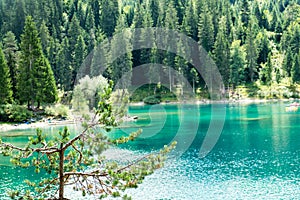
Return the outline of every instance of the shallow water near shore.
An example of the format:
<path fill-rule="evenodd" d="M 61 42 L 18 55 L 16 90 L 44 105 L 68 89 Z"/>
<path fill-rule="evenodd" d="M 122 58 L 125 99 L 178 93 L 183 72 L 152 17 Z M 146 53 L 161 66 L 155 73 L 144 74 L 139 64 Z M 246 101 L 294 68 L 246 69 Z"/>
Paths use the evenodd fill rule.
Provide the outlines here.
<path fill-rule="evenodd" d="M 176 151 L 171 154 L 164 167 L 145 179 L 144 183 L 137 189 L 131 189 L 126 192 L 136 199 L 222 199 L 300 199 L 300 136 L 300 112 L 286 112 L 284 103 L 261 103 L 259 104 L 230 105 L 222 104 L 226 110 L 225 123 L 220 137 L 213 149 L 205 158 L 199 158 L 199 151 L 211 120 L 220 120 L 223 116 L 216 116 L 212 119 L 211 109 L 213 105 L 174 105 L 152 106 L 136 106 L 130 107 L 130 113 L 139 117 L 137 121 L 124 123 L 121 129 L 114 130 L 109 136 L 115 137 L 126 135 L 140 127 L 144 130 L 142 135 L 135 141 L 122 146 L 120 151 L 146 153 L 160 149 L 164 145 L 170 143 L 174 138 L 181 139 L 180 143 L 186 148 L 183 154 L 179 157 Z M 22 180 L 27 179 L 35 179 L 39 176 L 28 171 L 10 168 L 8 161 L 1 157 L 0 176 L 0 199 L 6 199 L 5 190 L 9 188 L 22 188 Z M 24 142 L 28 136 L 18 136 L 7 139 L 11 142 Z M 69 198 L 74 199 L 81 199 L 78 195 Z M 185 146 L 185 142 L 189 142 L 192 137 L 192 142 Z M 51 126 L 44 131 L 51 131 Z"/>

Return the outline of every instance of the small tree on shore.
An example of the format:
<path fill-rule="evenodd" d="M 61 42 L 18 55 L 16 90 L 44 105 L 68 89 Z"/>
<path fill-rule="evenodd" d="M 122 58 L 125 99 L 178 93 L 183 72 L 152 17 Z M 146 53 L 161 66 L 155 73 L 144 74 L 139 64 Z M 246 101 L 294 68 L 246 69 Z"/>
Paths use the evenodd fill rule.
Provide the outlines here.
<path fill-rule="evenodd" d="M 149 154 L 129 163 L 122 165 L 115 162 L 110 162 L 99 155 L 112 144 L 118 144 L 127 142 L 136 138 L 142 131 L 133 132 L 129 137 L 115 140 L 111 140 L 102 133 L 96 131 L 94 126 L 100 126 L 102 130 L 108 130 L 116 124 L 109 98 L 112 91 L 109 86 L 102 95 L 95 115 L 91 121 L 83 124 L 84 130 L 72 138 L 67 128 L 62 131 L 56 139 L 47 140 L 39 129 L 35 138 L 30 138 L 29 143 L 23 148 L 15 146 L 11 144 L 0 142 L 0 153 L 5 156 L 10 156 L 13 164 L 25 168 L 34 167 L 37 174 L 42 170 L 50 174 L 38 183 L 25 180 L 26 183 L 34 188 L 36 192 L 34 194 L 29 192 L 22 194 L 18 191 L 9 191 L 11 198 L 15 198 L 21 196 L 25 199 L 57 199 L 61 200 L 65 199 L 65 185 L 71 185 L 75 191 L 81 191 L 83 196 L 87 195 L 98 195 L 101 199 L 109 196 L 118 197 L 127 188 L 135 188 L 148 175 L 152 173 L 156 169 L 162 167 L 166 154 L 174 148 L 175 142 L 169 146 L 165 146 L 161 151 L 156 154 Z"/>

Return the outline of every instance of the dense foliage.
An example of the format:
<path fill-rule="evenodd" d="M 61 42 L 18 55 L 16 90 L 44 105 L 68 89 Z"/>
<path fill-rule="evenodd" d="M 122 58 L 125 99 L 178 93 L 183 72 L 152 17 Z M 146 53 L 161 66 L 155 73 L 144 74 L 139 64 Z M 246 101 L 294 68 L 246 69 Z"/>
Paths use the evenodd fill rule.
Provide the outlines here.
<path fill-rule="evenodd" d="M 1 83 L 6 83 L 6 88 L 1 88 L 1 96 L 7 96 L 0 98 L 2 104 L 13 100 L 20 103 L 27 103 L 29 108 L 41 103 L 52 102 L 56 100 L 56 87 L 64 91 L 70 91 L 74 88 L 76 76 L 82 61 L 93 49 L 105 39 L 121 32 L 124 28 L 163 27 L 184 33 L 200 43 L 209 53 L 216 63 L 223 77 L 224 82 L 227 89 L 233 90 L 242 85 L 256 85 L 262 91 L 261 86 L 273 87 L 277 86 L 284 87 L 291 92 L 283 97 L 290 97 L 296 94 L 288 88 L 300 81 L 299 63 L 300 37 L 300 0 L 268 0 L 264 1 L 256 0 L 189 0 L 185 1 L 177 0 L 121 0 L 117 1 L 101 0 L 73 0 L 69 1 L 59 0 L 52 1 L 48 0 L 1 0 L 0 5 L 0 38 L 6 61 L 1 61 L 0 69 L 4 69 L 5 73 L 1 73 Z M 204 81 L 188 62 L 173 54 L 156 49 L 145 49 L 128 53 L 110 64 L 109 68 L 103 74 L 107 78 L 116 82 L 126 73 L 136 66 L 151 62 L 160 63 L 174 68 L 186 77 L 195 90 L 200 87 L 205 88 Z M 163 68 L 161 75 L 170 80 L 170 90 L 180 84 L 167 69 Z M 129 48 L 128 39 L 121 41 L 111 40 L 112 53 L 121 43 L 125 48 Z M 90 69 L 90 77 L 98 76 L 97 65 L 92 59 L 88 64 Z M 149 83 L 158 82 L 151 71 L 156 69 L 151 68 L 144 76 L 149 79 Z M 101 56 L 109 61 L 111 57 L 105 52 L 95 51 L 95 57 Z M 26 48 L 31 43 L 36 50 L 29 55 Z M 126 87 L 131 84 L 130 75 L 122 85 Z M 182 49 L 182 45 L 178 43 L 178 49 L 188 54 L 188 49 Z M 28 70 L 29 63 L 40 68 Z M 34 81 L 38 75 L 45 82 Z M 143 36 L 131 36 L 143 41 Z M 52 70 L 57 85 L 53 85 Z M 28 32 L 33 33 L 32 38 L 28 37 Z M 9 69 L 9 76 L 7 73 L 6 64 Z"/>

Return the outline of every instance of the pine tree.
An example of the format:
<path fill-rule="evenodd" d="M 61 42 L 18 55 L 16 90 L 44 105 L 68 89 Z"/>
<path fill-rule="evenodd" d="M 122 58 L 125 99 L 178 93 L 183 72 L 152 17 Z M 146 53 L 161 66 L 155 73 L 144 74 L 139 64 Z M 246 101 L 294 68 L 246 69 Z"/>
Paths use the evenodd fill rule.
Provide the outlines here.
<path fill-rule="evenodd" d="M 299 52 L 300 50 L 300 25 L 298 24 L 294 27 L 290 42 L 289 43 L 292 51 L 295 52 Z"/>
<path fill-rule="evenodd" d="M 147 9 L 145 9 L 145 12 L 143 16 L 142 23 L 142 27 L 147 29 L 141 29 L 141 40 L 140 38 L 141 44 L 145 43 L 144 44 L 150 43 L 148 44 L 154 44 L 154 34 L 152 30 L 146 28 L 150 28 L 153 27 L 153 20 L 152 20 L 150 11 Z M 142 49 L 141 51 L 139 63 L 142 64 L 150 63 L 151 49 Z"/>
<path fill-rule="evenodd" d="M 100 21 L 99 25 L 101 25 L 101 28 L 106 35 L 107 37 L 111 37 L 113 35 L 116 25 L 117 25 L 117 21 L 119 17 L 119 12 L 118 1 L 106 0 L 101 0 L 100 7 L 101 5 Z M 96 19 L 96 16 L 95 17 Z"/>
<path fill-rule="evenodd" d="M 42 21 L 42 23 L 40 27 L 39 36 L 40 34 L 41 41 L 43 52 L 43 53 L 48 56 L 46 57 L 50 56 L 49 53 L 49 48 L 48 50 L 49 46 L 50 38 L 48 27 L 46 25 L 45 21 Z"/>
<path fill-rule="evenodd" d="M 99 28 L 100 22 L 100 2 L 97 0 L 90 0 L 92 1 L 88 1 L 89 5 L 91 9 L 92 14 L 94 17 L 95 28 Z"/>
<path fill-rule="evenodd" d="M 247 65 L 247 77 L 245 77 L 247 81 L 253 82 L 258 77 L 256 77 L 258 72 L 257 65 L 257 61 L 258 55 L 256 42 L 255 37 L 257 35 L 256 26 L 256 21 L 254 20 L 254 16 L 250 16 L 249 25 L 247 31 L 246 42 L 245 40 L 246 49 L 247 57 L 246 55 Z"/>
<path fill-rule="evenodd" d="M 112 40 L 111 49 L 111 57 L 114 61 L 112 64 L 111 76 L 114 83 L 119 85 L 119 89 L 127 89 L 130 84 L 131 84 L 132 70 L 132 54 L 130 50 L 130 45 L 129 41 L 130 35 L 124 35 L 124 38 L 116 37 Z M 124 29 L 128 27 L 124 15 L 120 15 L 117 24 L 115 31 L 115 34 L 120 34 Z M 120 51 L 121 52 L 128 52 L 124 55 L 119 56 L 115 61 L 115 59 L 117 54 L 118 56 Z"/>
<path fill-rule="evenodd" d="M 14 34 L 12 34 L 14 33 L 10 31 L 6 33 L 3 40 L 3 45 L 4 49 L 3 50 L 6 58 L 7 64 L 9 68 L 9 72 L 11 80 L 12 86 L 13 95 L 13 99 L 16 100 L 17 98 L 17 73 L 18 69 L 19 55 L 17 42 Z"/>
<path fill-rule="evenodd" d="M 141 5 L 138 0 L 135 6 L 133 20 L 131 26 L 132 29 L 142 28 L 143 24 L 143 19 L 145 15 L 145 10 L 144 5 Z M 139 47 L 139 43 L 144 41 L 142 40 L 145 38 L 142 38 L 141 34 L 143 34 L 139 31 L 134 31 L 132 36 L 133 38 L 134 43 L 132 44 L 136 44 L 138 45 L 137 47 L 133 46 L 134 49 L 138 49 Z M 133 60 L 133 64 L 134 66 L 138 66 L 141 65 L 142 61 L 141 60 L 141 50 L 137 50 L 137 51 L 132 52 Z"/>
<path fill-rule="evenodd" d="M 77 73 L 79 69 L 83 63 L 85 59 L 86 55 L 86 46 L 82 36 L 80 35 L 77 40 L 77 44 L 75 45 L 74 56 L 74 65 L 73 77 L 73 81 L 75 81 L 76 77 Z M 75 82 L 72 84 L 74 85 Z"/>
<path fill-rule="evenodd" d="M 231 48 L 231 53 L 230 51 L 231 56 L 230 67 L 230 75 L 229 82 L 233 88 L 234 88 L 244 81 L 244 74 L 246 61 L 245 60 L 245 50 L 240 46 L 241 42 L 242 41 L 236 40 L 238 41 L 233 41 Z"/>
<path fill-rule="evenodd" d="M 149 0 L 149 6 L 146 8 L 150 9 L 147 11 L 149 12 L 150 10 L 153 21 L 153 26 L 156 27 L 157 25 L 159 13 L 159 1 L 155 0 Z"/>
<path fill-rule="evenodd" d="M 206 4 L 205 4 L 202 11 L 200 15 L 198 29 L 198 36 L 200 45 L 208 52 L 211 51 L 214 44 L 214 28 L 213 19 L 211 14 Z"/>
<path fill-rule="evenodd" d="M 82 28 L 80 26 L 79 21 L 76 16 L 77 15 L 74 15 L 71 21 L 70 26 L 68 30 L 69 49 L 71 55 L 73 56 L 74 54 L 75 48 L 76 43 L 77 45 L 77 41 L 78 37 L 82 34 Z"/>
<path fill-rule="evenodd" d="M 267 36 L 266 31 L 263 31 L 262 34 L 262 38 L 256 41 L 262 40 L 261 41 L 259 45 L 259 49 L 258 47 L 259 50 L 258 57 L 257 61 L 258 65 L 262 64 L 267 62 L 268 56 L 270 52 L 270 42 Z"/>
<path fill-rule="evenodd" d="M 168 51 L 164 56 L 163 64 L 166 66 L 167 66 L 167 70 L 164 71 L 168 74 L 169 82 L 169 89 L 172 93 L 173 81 L 173 76 L 171 68 L 175 66 L 175 55 L 171 53 L 170 53 L 169 49 L 173 48 L 170 46 L 174 45 L 174 43 L 169 41 L 173 41 L 175 39 L 173 38 L 166 37 L 165 43 L 167 46 Z M 172 1 L 170 1 L 167 6 L 166 14 L 164 22 L 164 27 L 171 30 L 176 31 L 178 31 L 179 25 L 178 20 L 177 11 Z"/>
<path fill-rule="evenodd" d="M 197 17 L 196 13 L 194 9 L 193 2 L 194 1 L 190 0 L 187 3 L 187 4 L 184 15 L 182 25 L 182 30 L 186 35 L 191 37 L 195 40 L 197 40 L 197 31 L 198 33 L 197 26 Z"/>
<path fill-rule="evenodd" d="M 293 64 L 293 57 L 292 53 L 291 48 L 288 48 L 285 54 L 285 56 L 283 62 L 283 69 L 287 77 L 291 77 L 291 72 Z"/>
<path fill-rule="evenodd" d="M 222 76 L 223 80 L 225 84 L 228 84 L 229 77 L 230 63 L 230 49 L 229 45 L 228 36 L 226 35 L 227 31 L 226 26 L 226 21 L 225 17 L 222 17 L 220 20 L 219 28 L 214 47 L 213 56 L 216 64 Z"/>
<path fill-rule="evenodd" d="M 249 26 L 250 16 L 250 9 L 249 0 L 241 0 L 241 10 L 242 22 L 244 26 L 244 27 L 248 27 Z"/>
<path fill-rule="evenodd" d="M 11 81 L 9 73 L 9 68 L 7 65 L 5 57 L 1 47 L 0 48 L 0 83 L 1 81 L 0 88 L 0 105 L 1 105 L 13 102 L 12 101 L 12 92 L 11 87 L 12 89 Z"/>
<path fill-rule="evenodd" d="M 292 70 L 291 68 L 291 73 L 292 79 L 294 83 L 299 83 L 300 81 L 300 52 L 294 56 Z"/>
<path fill-rule="evenodd" d="M 72 86 L 71 80 L 73 68 L 71 66 L 71 56 L 69 50 L 69 44 L 68 39 L 69 38 L 65 37 L 62 42 L 62 44 L 59 48 L 56 59 L 56 65 L 57 67 L 55 71 L 55 76 L 60 89 L 62 89 L 65 91 L 69 91 L 72 89 L 71 84 Z"/>
<path fill-rule="evenodd" d="M 267 61 L 265 64 L 262 64 L 262 68 L 260 76 L 260 81 L 261 79 L 262 83 L 267 84 L 265 85 L 270 86 L 272 83 L 272 70 L 273 72 L 272 63 L 272 53 L 269 53 Z"/>
<path fill-rule="evenodd" d="M 57 98 L 57 91 L 54 79 L 52 70 L 47 60 L 43 54 L 42 49 L 41 43 L 36 26 L 31 16 L 27 16 L 25 24 L 24 31 L 21 37 L 21 47 L 20 72 L 20 76 L 18 82 L 18 88 L 19 98 L 21 103 L 27 102 L 28 108 L 34 109 L 35 103 L 37 103 L 37 108 L 39 108 L 40 104 L 44 102 L 47 103 L 54 102 Z"/>
<path fill-rule="evenodd" d="M 19 41 L 20 37 L 20 36 L 24 27 L 25 17 L 26 17 L 25 4 L 24 0 L 19 0 L 15 1 L 15 11 L 13 27 L 13 31 Z"/>

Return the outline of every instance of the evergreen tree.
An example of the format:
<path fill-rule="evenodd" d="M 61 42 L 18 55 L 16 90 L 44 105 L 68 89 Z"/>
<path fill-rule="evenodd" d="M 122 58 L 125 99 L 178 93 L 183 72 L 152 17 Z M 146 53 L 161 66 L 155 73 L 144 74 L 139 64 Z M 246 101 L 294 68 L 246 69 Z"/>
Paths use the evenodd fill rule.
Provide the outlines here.
<path fill-rule="evenodd" d="M 241 42 L 241 41 L 238 40 L 233 42 L 231 46 L 231 50 L 230 55 L 231 53 L 230 70 L 230 75 L 229 82 L 233 88 L 234 88 L 240 84 L 241 83 L 243 83 L 244 77 L 245 63 L 246 65 L 245 56 L 245 50 L 240 46 Z"/>
<path fill-rule="evenodd" d="M 202 11 L 200 15 L 198 29 L 198 36 L 200 45 L 208 52 L 211 51 L 214 44 L 214 28 L 213 19 L 211 13 L 208 9 L 207 5 L 205 4 Z"/>
<path fill-rule="evenodd" d="M 56 61 L 56 65 L 57 67 L 55 71 L 56 72 L 55 75 L 57 82 L 59 85 L 60 89 L 62 89 L 65 91 L 70 91 L 72 88 L 72 79 L 71 81 L 72 73 L 73 69 L 71 65 L 71 56 L 69 50 L 69 43 L 67 38 L 64 38 L 60 47 L 57 54 Z"/>
<path fill-rule="evenodd" d="M 76 16 L 77 15 L 74 15 L 71 21 L 70 26 L 68 30 L 69 49 L 71 55 L 74 56 L 75 46 L 76 46 L 78 37 L 82 34 L 82 28 L 80 26 L 79 21 Z"/>
<path fill-rule="evenodd" d="M 25 17 L 26 17 L 25 4 L 24 0 L 19 0 L 15 1 L 15 12 L 13 24 L 13 29 L 12 29 L 17 38 L 20 39 L 20 36 L 24 27 Z"/>
<path fill-rule="evenodd" d="M 144 5 L 140 5 L 139 0 L 136 4 L 134 11 L 133 22 L 132 20 L 131 28 L 135 29 L 136 28 L 142 28 L 143 25 L 142 24 L 144 19 L 145 13 Z M 132 51 L 133 60 L 133 64 L 134 66 L 138 66 L 142 63 L 141 58 L 141 50 L 137 50 L 133 52 Z M 134 44 L 136 44 L 139 46 L 137 47 L 133 47 L 134 49 L 138 49 L 140 44 L 138 43 L 143 42 L 144 37 L 143 39 L 141 35 L 142 33 L 139 31 L 134 31 L 133 34 L 133 38 Z"/>
<path fill-rule="evenodd" d="M 130 50 L 130 42 L 129 44 L 130 35 L 124 35 L 124 38 L 116 37 L 112 40 L 111 49 L 111 58 L 114 59 L 116 58 L 116 55 L 119 55 L 119 52 L 127 52 L 127 53 L 118 57 L 112 64 L 111 76 L 114 83 L 119 85 L 121 87 L 118 89 L 127 89 L 131 82 L 132 58 L 132 54 Z M 119 17 L 115 31 L 115 35 L 121 33 L 124 29 L 128 27 L 127 23 L 126 22 L 125 17 L 122 13 Z"/>
<path fill-rule="evenodd" d="M 164 26 L 169 29 L 174 31 L 178 31 L 179 27 L 179 20 L 177 11 L 173 2 L 171 1 L 169 1 L 167 7 L 166 14 L 164 22 Z M 167 71 L 165 70 L 168 75 L 169 79 L 169 88 L 171 92 L 174 83 L 174 79 L 173 74 L 171 70 L 172 66 L 174 69 L 175 63 L 175 55 L 170 52 L 168 51 L 165 55 L 165 57 L 163 61 L 164 65 L 167 66 Z M 166 37 L 166 41 L 164 41 L 165 43 L 168 47 L 169 50 L 173 44 L 169 42 L 174 40 L 174 38 L 170 38 Z"/>
<path fill-rule="evenodd" d="M 36 26 L 31 16 L 27 16 L 25 24 L 24 31 L 21 37 L 21 48 L 20 71 L 20 76 L 18 82 L 18 90 L 19 98 L 21 103 L 27 102 L 28 108 L 34 109 L 35 103 L 37 103 L 37 109 L 42 102 L 49 103 L 55 102 L 57 98 L 57 91 L 53 74 L 52 70 L 47 60 L 43 54 L 42 49 L 41 43 Z"/>
<path fill-rule="evenodd" d="M 107 37 L 111 37 L 113 35 L 115 28 L 117 24 L 117 21 L 119 17 L 119 12 L 118 1 L 106 0 L 101 0 L 100 7 L 101 5 L 100 22 L 101 28 L 106 35 Z M 96 16 L 95 17 L 96 19 Z"/>
<path fill-rule="evenodd" d="M 152 30 L 144 29 L 142 29 L 141 32 L 141 44 L 146 43 L 144 44 L 148 43 L 153 44 L 154 42 L 154 34 Z M 142 27 L 145 28 L 149 28 L 153 27 L 153 20 L 152 20 L 150 11 L 146 9 L 142 20 Z M 142 49 L 141 51 L 139 63 L 142 64 L 150 63 L 151 51 L 151 49 Z"/>
<path fill-rule="evenodd" d="M 47 26 L 46 25 L 45 21 L 42 21 L 42 23 L 40 27 L 40 35 L 41 41 L 43 52 L 43 53 L 48 56 L 46 57 L 50 56 L 48 51 L 50 39 L 49 31 Z"/>
<path fill-rule="evenodd" d="M 259 45 L 258 51 L 259 50 L 258 54 L 258 58 L 257 61 L 258 65 L 262 64 L 267 62 L 268 56 L 270 52 L 270 42 L 267 36 L 266 31 L 263 31 L 262 34 L 261 38 L 257 38 L 256 42 L 257 41 L 261 41 Z"/>
<path fill-rule="evenodd" d="M 0 105 L 10 103 L 12 102 L 12 92 L 11 87 L 12 89 L 11 81 L 9 73 L 9 68 L 7 65 L 6 60 L 1 47 L 0 49 L 0 83 L 1 81 L 0 88 Z"/>
<path fill-rule="evenodd" d="M 197 26 L 197 20 L 196 16 L 197 16 L 194 9 L 193 2 L 194 1 L 190 0 L 187 3 L 187 7 L 186 7 L 183 19 L 182 26 L 182 30 L 186 35 L 191 37 L 195 40 L 197 40 L 197 31 L 198 33 Z"/>
<path fill-rule="evenodd" d="M 73 77 L 73 81 L 75 81 L 76 77 L 78 71 L 80 67 L 83 63 L 85 59 L 86 55 L 86 46 L 82 36 L 80 35 L 77 40 L 77 44 L 75 45 L 74 58 L 74 64 Z M 72 84 L 74 85 L 75 82 Z"/>
<path fill-rule="evenodd" d="M 300 25 L 298 24 L 296 24 L 293 30 L 293 32 L 291 36 L 291 41 L 290 39 L 289 46 L 290 46 L 292 51 L 295 52 L 295 53 L 300 51 Z"/>
<path fill-rule="evenodd" d="M 254 20 L 254 16 L 250 16 L 249 25 L 247 31 L 247 35 L 245 43 L 246 47 L 246 51 L 247 55 L 246 57 L 247 63 L 247 75 L 246 80 L 251 81 L 249 82 L 254 82 L 257 77 L 256 77 L 258 72 L 257 65 L 257 60 L 258 56 L 257 47 L 255 39 L 257 39 L 255 37 L 257 32 L 256 29 L 256 21 Z"/>
<path fill-rule="evenodd" d="M 272 66 L 272 55 L 273 54 L 269 53 L 267 61 L 265 64 L 262 64 L 262 68 L 260 76 L 260 80 L 263 81 L 261 82 L 269 86 L 272 84 L 272 71 L 273 73 Z"/>
<path fill-rule="evenodd" d="M 159 10 L 159 1 L 155 0 L 149 0 L 149 4 L 148 4 L 149 6 L 147 8 L 149 12 L 150 10 L 153 21 L 153 26 L 156 27 L 158 22 Z"/>
<path fill-rule="evenodd" d="M 230 63 L 229 58 L 230 60 L 230 49 L 229 45 L 228 36 L 226 35 L 227 31 L 226 26 L 226 21 L 225 17 L 222 17 L 220 21 L 220 23 L 219 28 L 214 47 L 213 56 L 216 64 L 222 76 L 223 80 L 225 84 L 228 84 L 229 77 Z"/>
<path fill-rule="evenodd" d="M 293 60 L 294 61 L 292 53 L 291 48 L 288 48 L 288 49 L 285 54 L 285 56 L 283 62 L 283 69 L 287 77 L 291 77 L 291 72 L 293 64 Z"/>
<path fill-rule="evenodd" d="M 6 58 L 7 64 L 9 68 L 9 72 L 11 80 L 12 85 L 13 97 L 15 101 L 17 98 L 17 75 L 18 69 L 19 55 L 17 43 L 15 36 L 13 33 L 13 32 L 10 31 L 5 34 L 5 35 L 3 42 L 4 49 L 3 50 Z"/>
<path fill-rule="evenodd" d="M 299 83 L 300 81 L 300 52 L 294 56 L 292 70 L 291 68 L 291 73 L 292 79 L 294 83 Z"/>
<path fill-rule="evenodd" d="M 249 26 L 250 16 L 250 9 L 249 0 L 243 0 L 239 1 L 241 2 L 241 10 L 242 22 L 244 27 L 248 27 Z"/>

